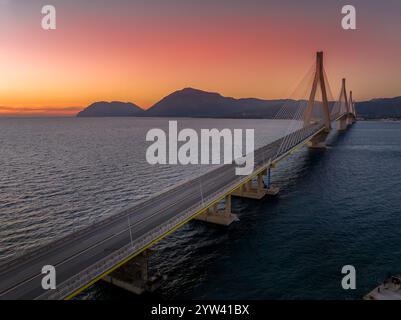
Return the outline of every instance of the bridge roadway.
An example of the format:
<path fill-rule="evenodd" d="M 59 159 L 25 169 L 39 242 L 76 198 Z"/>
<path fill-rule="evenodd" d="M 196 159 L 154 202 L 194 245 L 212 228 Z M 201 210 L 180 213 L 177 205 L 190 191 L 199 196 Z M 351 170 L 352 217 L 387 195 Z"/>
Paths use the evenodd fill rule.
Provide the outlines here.
<path fill-rule="evenodd" d="M 235 175 L 235 164 L 222 165 L 201 176 L 185 182 L 138 204 L 131 208 L 60 239 L 52 242 L 14 259 L 0 265 L 0 299 L 67 299 L 72 297 L 170 233 L 178 228 L 240 186 L 254 177 L 265 168 L 270 165 L 269 158 L 275 163 L 287 155 L 292 150 L 306 143 L 315 135 L 324 129 L 322 124 L 315 124 L 289 134 L 286 141 L 293 141 L 290 145 L 283 150 L 283 137 L 255 151 L 255 171 L 247 177 Z M 45 291 L 40 287 L 43 276 L 40 271 L 44 265 L 54 265 L 57 273 L 57 289 Z M 131 233 L 128 226 L 130 221 Z"/>

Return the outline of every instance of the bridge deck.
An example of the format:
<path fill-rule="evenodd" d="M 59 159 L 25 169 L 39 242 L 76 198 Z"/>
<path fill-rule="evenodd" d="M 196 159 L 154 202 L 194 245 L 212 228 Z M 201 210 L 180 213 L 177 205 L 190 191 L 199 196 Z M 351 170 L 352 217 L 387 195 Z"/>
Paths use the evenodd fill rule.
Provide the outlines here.
<path fill-rule="evenodd" d="M 190 220 L 254 177 L 273 162 L 277 162 L 288 154 L 294 149 L 305 143 L 325 128 L 319 123 L 296 131 L 255 151 L 255 170 L 250 176 L 235 176 L 235 165 L 222 165 L 204 175 L 183 183 L 153 197 L 111 217 L 23 255 L 0 266 L 0 299 L 60 299 L 69 298 L 97 281 Z M 57 273 L 57 290 L 44 291 L 41 286 L 42 275 L 41 270 L 44 265 L 52 265 L 56 267 Z M 283 140 L 290 141 L 288 146 L 283 147 Z M 131 233 L 128 227 L 128 218 L 131 226 Z"/>

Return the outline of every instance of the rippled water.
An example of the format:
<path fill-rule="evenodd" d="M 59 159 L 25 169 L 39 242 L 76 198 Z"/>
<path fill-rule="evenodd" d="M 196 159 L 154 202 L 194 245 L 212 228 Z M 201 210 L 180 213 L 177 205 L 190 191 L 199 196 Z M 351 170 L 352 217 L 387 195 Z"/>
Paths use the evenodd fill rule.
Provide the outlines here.
<path fill-rule="evenodd" d="M 359 299 L 390 271 L 401 273 L 401 164 L 401 122 L 359 122 L 343 134 L 332 133 L 329 141 L 330 147 L 323 152 L 304 148 L 280 164 L 273 174 L 274 182 L 283 190 L 277 200 L 266 199 L 262 201 L 234 200 L 233 211 L 239 215 L 240 221 L 227 228 L 217 227 L 194 221 L 186 225 L 156 245 L 150 268 L 158 269 L 168 277 L 160 290 L 150 296 L 168 299 L 184 298 L 323 299 Z M 111 214 L 187 177 L 208 169 L 204 167 L 163 166 L 155 170 L 146 163 L 144 156 L 146 146 L 144 139 L 147 129 L 154 127 L 167 128 L 167 119 L 0 119 L 1 156 L 0 189 L 0 251 L 3 258 L 66 233 L 79 226 Z M 179 127 L 208 128 L 215 127 L 256 128 L 257 146 L 282 135 L 288 123 L 263 120 L 233 120 L 183 119 L 179 121 Z M 136 299 L 133 295 L 107 284 L 99 283 L 81 294 L 79 298 L 113 299 L 117 298 Z M 357 272 L 357 290 L 346 291 L 341 288 L 341 267 L 347 264 L 355 265 Z"/>
<path fill-rule="evenodd" d="M 0 212 L 1 216 L 0 233 L 0 258 L 4 259 L 50 240 L 69 233 L 75 229 L 112 214 L 166 188 L 178 183 L 182 180 L 210 169 L 212 166 L 198 166 L 166 165 L 154 167 L 148 164 L 145 157 L 146 149 L 151 143 L 145 141 L 147 131 L 152 128 L 160 128 L 168 132 L 168 118 L 106 118 L 92 119 L 84 118 L 2 119 L 0 121 Z M 289 122 L 283 121 L 245 120 L 179 119 L 178 124 L 179 129 L 188 128 L 199 130 L 203 128 L 235 128 L 242 129 L 255 128 L 256 146 L 276 139 L 284 134 Z"/>

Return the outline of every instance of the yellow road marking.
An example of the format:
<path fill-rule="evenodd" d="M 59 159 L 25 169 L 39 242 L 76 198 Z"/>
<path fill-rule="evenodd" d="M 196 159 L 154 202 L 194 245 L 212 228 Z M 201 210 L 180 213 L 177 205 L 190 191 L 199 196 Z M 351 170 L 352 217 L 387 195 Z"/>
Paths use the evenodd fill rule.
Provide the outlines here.
<path fill-rule="evenodd" d="M 268 164 L 257 171 L 244 181 L 225 193 L 217 199 L 204 208 L 199 211 L 170 230 L 157 238 L 141 249 L 134 253 L 99 276 L 95 278 L 89 282 L 84 286 L 80 288 L 65 298 L 65 300 L 69 300 L 73 298 L 80 293 L 91 286 L 102 278 L 115 270 L 127 262 L 147 249 L 167 236 L 174 232 L 197 216 L 204 212 L 208 209 L 215 204 L 220 201 L 228 195 L 232 193 L 243 185 L 251 180 L 268 167 Z M 270 164 L 270 168 L 275 168 L 278 162 L 284 159 L 293 152 L 295 152 L 305 145 L 306 143 L 316 135 L 321 132 L 325 128 L 322 128 L 315 133 L 306 140 L 300 144 L 294 147 L 283 156 L 278 159 Z"/>

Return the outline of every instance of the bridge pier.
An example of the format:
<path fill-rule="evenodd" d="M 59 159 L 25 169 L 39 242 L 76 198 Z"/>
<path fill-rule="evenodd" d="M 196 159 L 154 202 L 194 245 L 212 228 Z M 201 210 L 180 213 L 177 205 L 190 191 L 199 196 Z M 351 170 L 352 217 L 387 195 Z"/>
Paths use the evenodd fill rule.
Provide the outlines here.
<path fill-rule="evenodd" d="M 276 166 L 274 165 L 276 164 L 272 164 L 272 165 L 268 167 L 267 172 L 267 190 L 266 194 L 270 196 L 277 196 L 279 193 L 281 188 L 273 186 L 271 182 L 271 168 Z"/>
<path fill-rule="evenodd" d="M 256 181 L 251 180 L 247 182 L 242 185 L 231 194 L 234 196 L 244 198 L 260 200 L 267 195 L 275 196 L 279 193 L 279 189 L 275 187 L 271 186 L 271 170 L 272 169 L 268 168 L 259 173 L 257 177 Z M 263 178 L 266 174 L 268 178 L 268 183 L 266 187 Z"/>
<path fill-rule="evenodd" d="M 218 210 L 217 203 L 215 204 L 204 212 L 195 217 L 194 219 L 197 220 L 206 222 L 221 225 L 228 226 L 235 221 L 239 220 L 237 216 L 231 212 L 231 195 L 227 195 L 225 198 L 225 208 L 222 210 Z"/>
<path fill-rule="evenodd" d="M 326 146 L 325 141 L 330 131 L 324 130 L 313 137 L 307 144 L 309 148 L 316 149 L 322 149 L 326 148 Z"/>
<path fill-rule="evenodd" d="M 347 124 L 350 125 L 354 124 L 356 121 L 355 122 L 355 118 L 354 116 L 350 114 L 350 115 L 347 116 Z"/>
<path fill-rule="evenodd" d="M 108 275 L 104 276 L 102 280 L 126 290 L 139 295 L 145 292 L 152 292 L 160 287 L 163 278 L 159 272 L 150 275 L 148 265 L 149 257 L 152 252 L 148 249 L 132 259 Z"/>
<path fill-rule="evenodd" d="M 341 118 L 336 121 L 337 129 L 339 131 L 344 131 L 346 130 L 349 123 L 348 122 L 348 117 L 343 117 Z"/>
<path fill-rule="evenodd" d="M 247 182 L 242 185 L 231 194 L 234 196 L 253 199 L 262 199 L 267 193 L 267 189 L 265 185 L 263 180 L 263 176 L 266 175 L 266 170 L 262 171 L 259 175 L 258 173 L 257 180 L 255 181 L 251 180 Z"/>
<path fill-rule="evenodd" d="M 347 114 L 349 115 L 346 115 L 336 121 L 337 126 L 337 130 L 340 131 L 345 131 L 348 127 L 348 126 L 353 124 L 356 122 L 355 117 L 351 114 Z"/>

